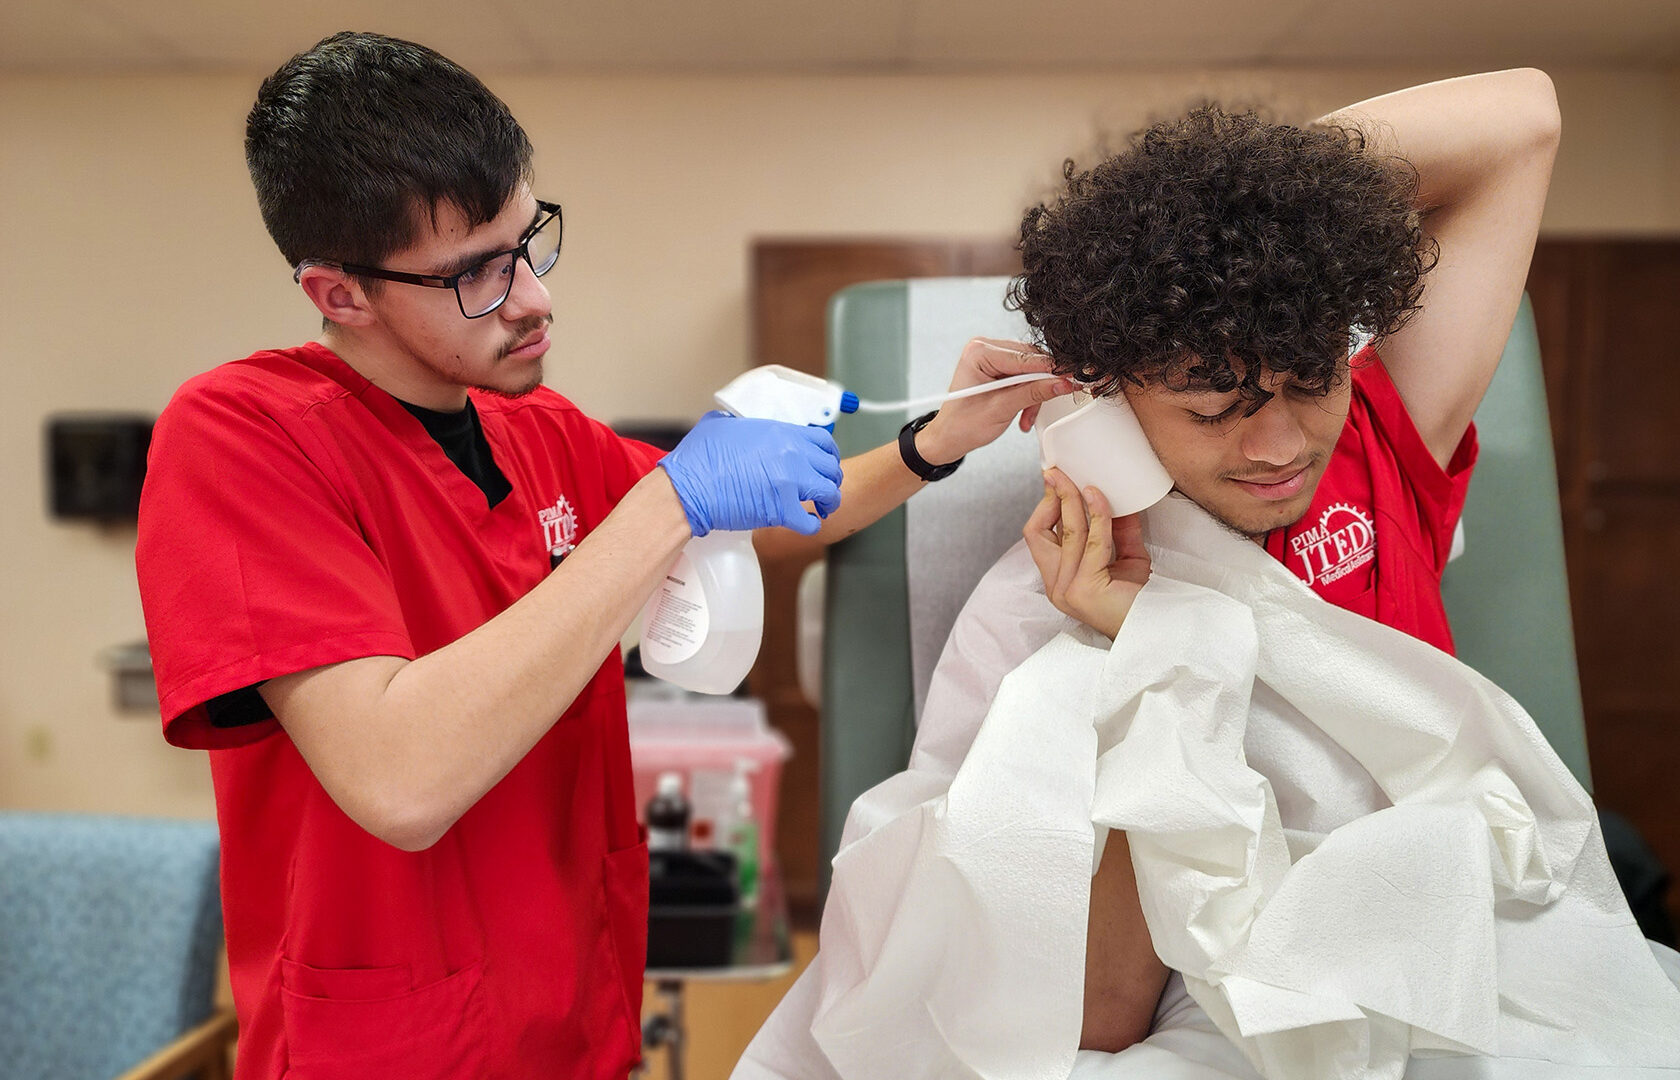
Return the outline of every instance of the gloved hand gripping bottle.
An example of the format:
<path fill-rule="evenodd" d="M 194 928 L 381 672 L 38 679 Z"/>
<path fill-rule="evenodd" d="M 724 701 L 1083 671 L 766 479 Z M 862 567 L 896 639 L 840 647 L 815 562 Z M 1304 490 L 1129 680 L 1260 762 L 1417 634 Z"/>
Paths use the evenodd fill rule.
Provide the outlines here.
<path fill-rule="evenodd" d="M 644 668 L 651 674 L 689 690 L 713 694 L 729 694 L 743 681 L 754 662 L 761 644 L 764 606 L 762 576 L 749 531 L 715 530 L 690 540 L 642 610 L 641 656 Z M 822 427 L 832 430 L 836 415 L 857 410 L 856 396 L 823 379 L 777 365 L 768 365 L 745 372 L 714 395 L 718 406 L 732 415 Z"/>

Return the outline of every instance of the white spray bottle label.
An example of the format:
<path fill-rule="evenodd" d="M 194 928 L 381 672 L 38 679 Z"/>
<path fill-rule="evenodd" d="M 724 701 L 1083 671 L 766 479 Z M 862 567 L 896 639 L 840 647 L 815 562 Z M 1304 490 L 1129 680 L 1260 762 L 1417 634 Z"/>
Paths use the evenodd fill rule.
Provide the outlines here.
<path fill-rule="evenodd" d="M 690 541 L 643 609 L 643 667 L 651 674 L 691 691 L 728 695 L 746 677 L 759 650 L 762 630 L 763 600 L 762 580 L 749 532 L 717 531 Z"/>
<path fill-rule="evenodd" d="M 657 590 L 648 606 L 642 633 L 641 646 L 644 662 L 667 665 L 678 664 L 693 656 L 705 641 L 711 623 L 709 603 L 689 553 L 685 547 Z"/>

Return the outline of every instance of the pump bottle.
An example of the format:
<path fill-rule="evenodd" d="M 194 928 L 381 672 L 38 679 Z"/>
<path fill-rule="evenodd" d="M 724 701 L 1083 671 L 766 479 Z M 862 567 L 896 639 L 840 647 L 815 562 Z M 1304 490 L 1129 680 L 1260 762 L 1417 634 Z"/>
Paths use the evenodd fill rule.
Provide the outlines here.
<path fill-rule="evenodd" d="M 752 801 L 751 783 L 747 765 L 739 762 L 730 787 L 731 814 L 724 838 L 725 847 L 735 856 L 738 887 L 742 906 L 751 908 L 757 901 L 760 877 L 759 860 L 760 835 Z"/>

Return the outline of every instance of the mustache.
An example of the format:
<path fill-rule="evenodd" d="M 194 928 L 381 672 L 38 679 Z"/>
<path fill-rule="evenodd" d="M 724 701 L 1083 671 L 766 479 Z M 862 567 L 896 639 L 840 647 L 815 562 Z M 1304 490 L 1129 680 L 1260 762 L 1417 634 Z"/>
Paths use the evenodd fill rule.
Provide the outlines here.
<path fill-rule="evenodd" d="M 513 326 L 511 338 L 498 351 L 497 360 L 504 359 L 528 337 L 552 324 L 553 318 L 552 313 L 545 315 L 528 317 Z"/>
<path fill-rule="evenodd" d="M 1315 453 L 1300 462 L 1293 462 L 1281 469 L 1266 469 L 1248 470 L 1245 474 L 1233 473 L 1227 473 L 1223 478 L 1243 481 L 1252 481 L 1262 477 L 1276 476 L 1280 473 L 1286 477 L 1292 476 L 1304 469 L 1310 468 L 1319 462 L 1324 455 Z"/>

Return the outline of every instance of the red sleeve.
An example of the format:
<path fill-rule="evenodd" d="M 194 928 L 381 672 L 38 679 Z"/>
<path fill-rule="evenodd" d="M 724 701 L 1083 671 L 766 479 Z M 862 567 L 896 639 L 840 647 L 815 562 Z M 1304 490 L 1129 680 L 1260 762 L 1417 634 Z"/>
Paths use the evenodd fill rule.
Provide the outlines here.
<path fill-rule="evenodd" d="M 1400 477 L 1416 504 L 1417 521 L 1435 555 L 1436 573 L 1445 567 L 1455 529 L 1460 518 L 1479 447 L 1476 430 L 1473 422 L 1466 430 L 1444 470 L 1425 443 L 1375 349 L 1368 346 L 1353 358 L 1352 365 L 1357 387 L 1393 455 Z"/>
<path fill-rule="evenodd" d="M 617 435 L 604 425 L 596 423 L 596 430 L 606 477 L 607 493 L 612 505 L 616 505 L 632 487 L 656 466 L 667 452 L 647 443 Z"/>
<path fill-rule="evenodd" d="M 211 749 L 243 745 L 275 732 L 275 720 L 230 729 L 210 726 L 203 702 L 266 679 L 348 659 L 376 655 L 415 656 L 391 580 L 363 537 L 345 499 L 289 431 L 237 387 L 211 387 L 198 380 L 179 393 L 155 425 L 140 511 L 135 561 L 166 736 L 175 745 Z"/>

